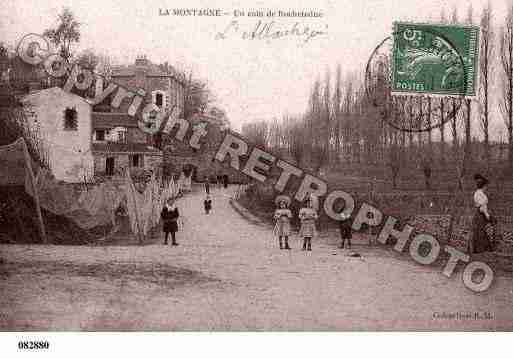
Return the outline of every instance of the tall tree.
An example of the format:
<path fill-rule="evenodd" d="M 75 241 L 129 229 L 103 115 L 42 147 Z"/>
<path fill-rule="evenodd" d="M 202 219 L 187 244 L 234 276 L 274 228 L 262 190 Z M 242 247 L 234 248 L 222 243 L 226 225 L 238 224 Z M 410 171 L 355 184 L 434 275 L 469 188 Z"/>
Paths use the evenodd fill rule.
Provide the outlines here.
<path fill-rule="evenodd" d="M 336 79 L 334 92 L 333 99 L 333 108 L 334 116 L 333 120 L 334 132 L 334 139 L 335 145 L 334 147 L 335 155 L 334 157 L 336 162 L 338 162 L 340 157 L 341 126 L 342 116 L 342 82 L 341 65 L 338 63 L 336 71 Z"/>
<path fill-rule="evenodd" d="M 80 23 L 76 20 L 74 15 L 69 8 L 63 8 L 62 12 L 58 16 L 58 22 L 56 27 L 45 30 L 43 34 L 46 37 L 59 49 L 60 54 L 65 60 L 70 61 L 73 56 L 72 49 L 72 45 L 80 41 Z"/>
<path fill-rule="evenodd" d="M 439 129 L 440 131 L 440 162 L 445 165 L 445 142 L 446 138 L 445 133 L 445 111 L 447 107 L 447 103 L 443 97 L 441 97 L 440 100 L 440 122 L 441 124 Z M 441 23 L 447 23 L 447 20 L 444 8 L 441 9 L 440 19 Z"/>
<path fill-rule="evenodd" d="M 453 141 L 453 154 L 455 157 L 458 153 L 459 148 L 458 135 L 458 109 L 457 100 L 453 98 L 451 101 L 452 110 L 451 111 L 451 130 Z M 458 19 L 457 8 L 453 7 L 451 18 L 451 24 L 458 24 Z"/>
<path fill-rule="evenodd" d="M 503 72 L 501 88 L 501 100 L 499 104 L 502 116 L 504 120 L 507 129 L 508 147 L 508 157 L 509 171 L 513 170 L 513 2 L 510 2 L 507 12 L 504 26 L 502 27 L 500 39 L 500 59 Z"/>
<path fill-rule="evenodd" d="M 322 136 L 324 140 L 322 160 L 322 165 L 330 162 L 331 143 L 332 143 L 331 137 L 332 133 L 331 128 L 332 109 L 331 102 L 331 74 L 329 68 L 326 68 L 325 79 L 323 95 L 323 102 L 322 117 L 323 121 L 322 128 Z"/>
<path fill-rule="evenodd" d="M 481 45 L 480 54 L 481 58 L 480 65 L 480 120 L 483 133 L 485 156 L 487 164 L 489 164 L 490 158 L 489 133 L 490 122 L 489 109 L 489 92 L 491 80 L 492 62 L 494 46 L 494 36 L 491 22 L 492 18 L 492 10 L 490 0 L 483 10 L 481 17 Z"/>
<path fill-rule="evenodd" d="M 471 123 L 472 103 L 472 99 L 465 99 L 465 137 L 464 160 L 464 167 L 468 167 L 472 160 L 471 145 Z M 467 24 L 473 24 L 473 8 L 470 2 L 467 12 L 467 16 L 466 20 Z"/>

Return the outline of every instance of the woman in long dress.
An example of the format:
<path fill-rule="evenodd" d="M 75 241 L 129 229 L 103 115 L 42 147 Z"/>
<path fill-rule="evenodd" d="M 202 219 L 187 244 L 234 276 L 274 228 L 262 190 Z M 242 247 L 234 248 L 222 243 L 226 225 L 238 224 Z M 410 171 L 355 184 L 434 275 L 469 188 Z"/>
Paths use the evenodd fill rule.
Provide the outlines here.
<path fill-rule="evenodd" d="M 477 188 L 473 195 L 474 205 L 476 209 L 473 219 L 473 233 L 471 241 L 469 241 L 469 246 L 468 251 L 470 254 L 483 252 L 492 250 L 492 244 L 486 230 L 487 224 L 492 222 L 493 220 L 488 210 L 488 198 L 486 194 L 486 189 L 488 184 L 488 180 L 478 173 L 474 177 Z"/>
<path fill-rule="evenodd" d="M 279 240 L 279 249 L 285 249 L 289 250 L 291 249 L 288 242 L 288 239 L 290 235 L 290 220 L 292 217 L 292 213 L 288 207 L 290 204 L 290 198 L 287 196 L 278 196 L 275 201 L 278 207 L 275 211 L 274 216 L 276 223 L 274 229 L 274 233 L 278 236 Z"/>
<path fill-rule="evenodd" d="M 314 204 L 311 198 L 308 198 L 306 202 L 306 207 L 300 209 L 299 218 L 301 222 L 300 233 L 300 237 L 304 237 L 302 250 L 306 250 L 311 251 L 311 240 L 317 234 L 315 222 L 318 217 L 316 210 L 314 208 Z"/>

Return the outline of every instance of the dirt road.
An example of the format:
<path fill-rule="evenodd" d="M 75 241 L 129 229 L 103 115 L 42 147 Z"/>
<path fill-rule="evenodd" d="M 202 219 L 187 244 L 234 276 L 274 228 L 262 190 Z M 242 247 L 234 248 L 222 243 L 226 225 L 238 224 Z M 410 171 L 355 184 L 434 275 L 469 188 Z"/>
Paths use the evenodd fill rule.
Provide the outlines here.
<path fill-rule="evenodd" d="M 383 248 L 355 247 L 364 258 L 351 258 L 343 251 L 321 241 L 313 242 L 313 252 L 301 252 L 298 240 L 294 237 L 291 251 L 280 250 L 268 227 L 249 223 L 230 206 L 229 197 L 232 190 L 214 189 L 213 212 L 208 216 L 203 213 L 203 193 L 193 193 L 182 199 L 178 205 L 187 222 L 178 235 L 179 247 L 161 245 L 91 247 L 81 246 L 1 245 L 0 253 L 0 329 L 5 330 L 374 330 L 513 329 L 513 282 L 511 278 L 498 276 L 488 293 L 475 294 L 463 286 L 460 272 L 448 279 L 436 268 L 422 267 Z"/>

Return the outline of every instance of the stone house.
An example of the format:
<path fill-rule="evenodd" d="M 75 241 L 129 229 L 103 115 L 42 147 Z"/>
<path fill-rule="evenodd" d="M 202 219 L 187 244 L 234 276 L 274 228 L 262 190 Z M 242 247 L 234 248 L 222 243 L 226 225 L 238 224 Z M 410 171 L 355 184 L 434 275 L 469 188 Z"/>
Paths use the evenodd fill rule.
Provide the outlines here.
<path fill-rule="evenodd" d="M 197 150 L 191 147 L 188 142 L 189 138 L 187 136 L 182 143 L 174 138 L 175 129 L 167 139 L 164 146 L 164 166 L 169 168 L 170 171 L 175 173 L 181 171 L 190 172 L 194 181 L 202 182 L 206 178 L 213 178 L 226 175 L 231 183 L 242 183 L 247 182 L 248 177 L 240 172 L 232 168 L 226 163 L 221 164 L 214 158 L 226 134 L 229 129 L 226 122 L 220 119 L 210 115 L 196 113 L 189 118 L 190 127 L 203 123 L 206 127 L 207 135 L 201 138 L 200 142 L 201 148 Z"/>
<path fill-rule="evenodd" d="M 35 142 L 34 144 L 47 160 L 49 168 L 57 180 L 68 182 L 78 182 L 89 181 L 93 175 L 94 166 L 91 142 L 92 125 L 91 120 L 92 107 L 83 97 L 63 91 L 61 88 L 55 87 L 32 93 L 22 98 L 26 108 L 27 120 L 26 129 L 28 136 Z"/>
<path fill-rule="evenodd" d="M 117 113 L 98 113 L 92 112 L 92 125 L 93 129 L 92 140 L 92 153 L 94 157 L 94 173 L 98 176 L 110 176 L 123 173 L 125 168 L 128 167 L 133 171 L 154 169 L 160 167 L 162 163 L 162 152 L 150 144 L 146 134 L 138 127 L 136 120 L 127 114 Z"/>
<path fill-rule="evenodd" d="M 163 153 L 155 147 L 153 136 L 141 130 L 138 126 L 138 122 L 141 118 L 140 111 L 133 117 L 127 115 L 129 102 L 125 100 L 119 108 L 115 109 L 110 106 L 113 94 L 93 108 L 92 121 L 93 126 L 92 149 L 94 160 L 95 175 L 111 175 L 121 172 L 127 165 L 132 169 L 154 169 L 162 166 Z M 111 81 L 135 92 L 144 91 L 144 104 L 153 103 L 165 111 L 170 111 L 176 106 L 178 115 L 183 115 L 184 107 L 185 84 L 173 70 L 164 71 L 158 66 L 152 63 L 145 56 L 139 56 L 133 65 L 112 67 L 110 75 Z M 96 86 L 105 86 L 101 80 L 96 82 Z"/>

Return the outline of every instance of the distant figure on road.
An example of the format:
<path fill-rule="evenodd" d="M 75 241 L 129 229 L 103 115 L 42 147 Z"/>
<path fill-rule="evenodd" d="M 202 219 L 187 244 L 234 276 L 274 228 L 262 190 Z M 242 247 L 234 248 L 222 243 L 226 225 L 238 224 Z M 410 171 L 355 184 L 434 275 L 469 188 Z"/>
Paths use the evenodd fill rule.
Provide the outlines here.
<path fill-rule="evenodd" d="M 210 196 L 211 195 L 207 195 L 206 200 L 205 198 L 204 202 L 205 214 L 206 212 L 207 216 L 212 208 L 212 200 Z"/>
<path fill-rule="evenodd" d="M 316 235 L 316 231 L 315 222 L 318 217 L 317 213 L 313 207 L 314 205 L 312 199 L 308 197 L 306 201 L 306 207 L 300 209 L 299 218 L 301 222 L 300 233 L 300 237 L 304 238 L 302 250 L 306 250 L 311 251 L 311 242 L 312 238 Z"/>
<path fill-rule="evenodd" d="M 278 236 L 279 240 L 279 249 L 285 249 L 290 250 L 288 240 L 290 233 L 290 220 L 292 217 L 292 213 L 288 207 L 290 204 L 291 199 L 287 196 L 281 195 L 276 197 L 275 202 L 278 208 L 276 209 L 274 214 L 274 218 L 276 222 L 274 229 L 274 233 Z M 284 238 L 284 244 L 282 241 Z"/>
<path fill-rule="evenodd" d="M 493 226 L 495 223 L 495 219 L 490 216 L 488 209 L 488 198 L 486 194 L 487 184 L 488 186 L 488 180 L 480 174 L 476 174 L 474 177 L 477 189 L 474 193 L 473 198 L 476 211 L 473 218 L 473 233 L 472 238 L 469 242 L 468 250 L 469 254 L 485 252 L 493 250 L 490 237 L 487 232 L 487 226 Z"/>
<path fill-rule="evenodd" d="M 205 190 L 208 196 L 210 193 L 210 180 L 206 175 L 204 178 L 204 182 Z"/>
<path fill-rule="evenodd" d="M 339 222 L 339 226 L 341 239 L 341 243 L 339 247 L 340 248 L 344 248 L 346 240 L 347 240 L 347 248 L 350 249 L 351 247 L 352 231 L 350 219 L 350 215 L 343 212 L 344 208 L 342 208 L 340 212 L 341 218 Z"/>
<path fill-rule="evenodd" d="M 176 233 L 178 230 L 178 226 L 177 221 L 179 216 L 179 212 L 177 207 L 175 206 L 175 202 L 173 198 L 167 198 L 166 204 L 163 208 L 161 212 L 161 217 L 163 221 L 163 231 L 165 234 L 165 240 L 164 244 L 167 245 L 168 243 L 168 238 L 170 232 L 171 234 L 173 247 L 179 245 L 176 241 Z"/>
<path fill-rule="evenodd" d="M 228 175 L 224 174 L 226 175 L 223 175 L 224 188 L 226 188 L 224 189 L 228 188 L 229 180 Z"/>

